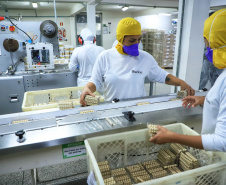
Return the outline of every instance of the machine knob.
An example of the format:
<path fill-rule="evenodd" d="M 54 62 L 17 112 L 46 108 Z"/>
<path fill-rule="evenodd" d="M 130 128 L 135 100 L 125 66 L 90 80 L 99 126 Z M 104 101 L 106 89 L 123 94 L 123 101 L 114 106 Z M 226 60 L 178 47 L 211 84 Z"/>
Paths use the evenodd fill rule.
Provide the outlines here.
<path fill-rule="evenodd" d="M 114 98 L 112 101 L 112 103 L 115 103 L 121 101 L 117 98 Z"/>
<path fill-rule="evenodd" d="M 17 141 L 20 142 L 20 143 L 25 141 L 25 136 L 24 138 L 25 131 L 24 130 L 20 130 L 16 132 L 15 135 L 19 137 L 18 138 Z"/>
<path fill-rule="evenodd" d="M 135 113 L 131 111 L 126 111 L 128 112 L 121 112 L 123 113 L 125 118 L 129 121 L 135 121 L 136 120 L 134 116 Z"/>

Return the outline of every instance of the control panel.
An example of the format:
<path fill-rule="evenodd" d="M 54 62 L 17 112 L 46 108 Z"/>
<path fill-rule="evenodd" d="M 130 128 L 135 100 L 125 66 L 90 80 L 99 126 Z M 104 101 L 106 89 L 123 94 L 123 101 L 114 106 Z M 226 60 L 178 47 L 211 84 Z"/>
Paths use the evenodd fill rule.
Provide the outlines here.
<path fill-rule="evenodd" d="M 13 25 L 9 22 L 0 22 L 0 34 L 9 34 L 18 33 L 18 28 L 17 30 L 16 26 Z"/>

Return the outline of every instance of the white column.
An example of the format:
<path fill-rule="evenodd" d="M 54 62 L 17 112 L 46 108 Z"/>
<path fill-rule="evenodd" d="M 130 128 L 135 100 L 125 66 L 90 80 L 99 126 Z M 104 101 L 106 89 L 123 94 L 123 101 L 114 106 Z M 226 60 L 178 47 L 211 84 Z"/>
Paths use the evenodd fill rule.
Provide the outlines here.
<path fill-rule="evenodd" d="M 95 6 L 97 5 L 93 5 L 87 4 L 87 23 L 88 27 L 92 32 L 95 36 L 96 34 L 96 21 Z"/>
<path fill-rule="evenodd" d="M 75 15 L 74 17 L 70 17 L 70 25 L 71 39 L 71 45 L 73 45 L 73 47 L 76 47 L 76 43 L 77 41 L 75 29 L 76 28 L 75 21 Z"/>
<path fill-rule="evenodd" d="M 202 63 L 203 62 L 204 46 L 203 32 L 204 22 L 208 17 L 210 6 L 210 0 L 179 0 L 178 26 L 177 29 L 177 39 L 175 49 L 174 67 L 173 74 L 183 80 L 184 80 L 196 90 L 198 90 L 200 78 Z M 182 18 L 183 21 L 182 26 L 180 23 Z M 182 32 L 180 36 L 180 34 L 180 30 L 182 27 Z M 183 7 L 183 1 L 184 3 L 184 10 Z M 180 37 L 181 37 L 181 43 L 180 41 Z"/>

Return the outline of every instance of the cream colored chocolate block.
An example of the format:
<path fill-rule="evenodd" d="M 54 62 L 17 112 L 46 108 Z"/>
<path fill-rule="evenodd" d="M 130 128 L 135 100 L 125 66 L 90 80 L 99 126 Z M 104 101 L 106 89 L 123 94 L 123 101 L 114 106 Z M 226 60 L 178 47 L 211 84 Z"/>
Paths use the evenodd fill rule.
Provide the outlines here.
<path fill-rule="evenodd" d="M 127 168 L 131 173 L 134 172 L 144 170 L 144 168 L 140 165 L 131 165 L 133 166 L 128 166 Z"/>
<path fill-rule="evenodd" d="M 113 127 L 115 124 L 108 118 L 104 119 Z"/>
<path fill-rule="evenodd" d="M 58 104 L 59 109 L 62 110 L 69 109 L 73 108 L 73 102 L 67 101 L 60 101 Z"/>
<path fill-rule="evenodd" d="M 175 143 L 175 145 L 179 147 L 181 150 L 182 148 L 183 153 L 184 152 L 188 150 L 183 146 L 181 144 Z"/>
<path fill-rule="evenodd" d="M 100 161 L 102 162 L 98 162 L 98 166 L 107 165 L 108 165 L 108 161 Z"/>
<path fill-rule="evenodd" d="M 179 166 L 177 164 L 174 164 L 170 165 L 164 166 L 164 169 L 175 167 Z"/>
<path fill-rule="evenodd" d="M 139 176 L 148 175 L 148 174 L 145 170 L 141 170 L 143 171 L 132 172 L 131 175 L 133 178 Z"/>
<path fill-rule="evenodd" d="M 91 106 L 94 105 L 98 105 L 100 101 L 100 97 L 98 96 L 92 97 L 94 96 L 86 95 L 84 100 L 86 103 L 86 104 Z"/>
<path fill-rule="evenodd" d="M 172 173 L 170 174 L 176 174 L 177 173 L 174 169 L 170 167 L 170 168 L 167 169 Z"/>
<path fill-rule="evenodd" d="M 185 90 L 180 90 L 182 91 L 178 91 L 177 96 L 177 98 L 181 98 L 182 99 L 186 97 L 187 95 L 187 91 Z"/>
<path fill-rule="evenodd" d="M 159 172 L 157 171 L 162 171 L 164 169 L 162 167 L 158 167 L 158 168 L 149 169 L 148 172 L 150 173 Z"/>
<path fill-rule="evenodd" d="M 117 169 L 111 170 L 111 175 L 114 176 L 118 176 L 127 174 L 125 169 L 124 168 L 121 168 Z"/>
<path fill-rule="evenodd" d="M 20 120 L 12 121 L 12 124 L 22 123 L 30 121 L 27 119 L 23 120 Z"/>
<path fill-rule="evenodd" d="M 151 168 L 160 166 L 160 164 L 155 160 L 149 160 L 151 161 L 146 161 L 142 163 L 146 168 Z"/>
<path fill-rule="evenodd" d="M 171 168 L 173 169 L 178 173 L 182 172 L 181 171 L 178 167 L 175 166 Z"/>
<path fill-rule="evenodd" d="M 138 105 L 136 106 L 146 105 L 151 103 L 148 102 L 141 102 L 136 104 Z"/>
<path fill-rule="evenodd" d="M 116 183 L 113 177 L 109 177 L 111 178 L 104 179 L 104 184 L 107 185 L 115 185 Z"/>
<path fill-rule="evenodd" d="M 168 175 L 166 170 L 161 170 L 163 171 L 160 171 L 152 173 L 153 178 L 158 178 Z"/>
<path fill-rule="evenodd" d="M 93 113 L 95 111 L 93 110 L 83 110 L 85 111 L 80 111 L 80 114 Z"/>

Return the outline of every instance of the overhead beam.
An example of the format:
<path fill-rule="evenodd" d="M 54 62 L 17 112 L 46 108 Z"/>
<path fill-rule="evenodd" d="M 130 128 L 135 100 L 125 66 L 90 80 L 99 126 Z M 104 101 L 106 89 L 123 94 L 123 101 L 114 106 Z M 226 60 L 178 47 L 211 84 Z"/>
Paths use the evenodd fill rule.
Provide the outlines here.
<path fill-rule="evenodd" d="M 75 15 L 81 12 L 82 11 L 86 10 L 85 7 L 86 9 L 86 4 L 82 3 L 77 3 L 71 8 L 70 15 Z"/>
<path fill-rule="evenodd" d="M 159 7 L 178 7 L 179 3 L 178 1 L 166 1 L 162 0 L 164 1 L 154 0 L 102 0 L 101 3 L 115 4 L 122 5 L 140 6 L 149 6 L 156 7 L 154 6 Z"/>
<path fill-rule="evenodd" d="M 225 6 L 226 5 L 226 1 L 224 0 L 210 0 L 210 7 L 223 6 Z"/>
<path fill-rule="evenodd" d="M 95 5 L 99 4 L 102 0 L 92 0 L 87 4 L 90 5 Z"/>

